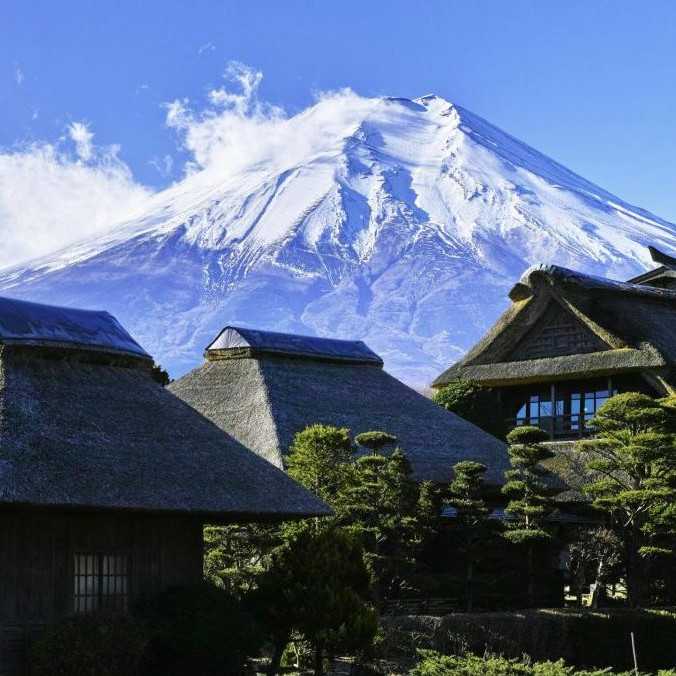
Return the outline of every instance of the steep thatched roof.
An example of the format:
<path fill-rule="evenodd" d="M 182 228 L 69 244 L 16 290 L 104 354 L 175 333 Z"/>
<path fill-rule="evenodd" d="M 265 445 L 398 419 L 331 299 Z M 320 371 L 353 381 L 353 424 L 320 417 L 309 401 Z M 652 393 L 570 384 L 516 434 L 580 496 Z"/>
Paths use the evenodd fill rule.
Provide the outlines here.
<path fill-rule="evenodd" d="M 189 513 L 216 520 L 283 518 L 329 513 L 326 506 L 283 473 L 260 458 L 152 380 L 149 359 L 134 355 L 122 360 L 118 354 L 60 346 L 7 343 L 0 336 L 0 504 L 85 509 L 117 509 Z"/>
<path fill-rule="evenodd" d="M 503 482 L 502 474 L 508 463 L 504 444 L 468 422 L 445 410 L 383 371 L 379 360 L 334 360 L 330 350 L 325 353 L 316 352 L 310 357 L 261 350 L 243 354 L 233 347 L 229 354 L 207 352 L 207 361 L 200 367 L 170 385 L 170 390 L 248 448 L 280 467 L 295 434 L 311 424 L 320 423 L 350 428 L 353 434 L 378 429 L 397 435 L 399 445 L 406 451 L 418 480 L 449 481 L 452 466 L 461 460 L 475 459 L 489 466 L 488 479 L 495 484 Z"/>
<path fill-rule="evenodd" d="M 650 372 L 671 383 L 671 372 L 676 364 L 676 291 L 625 282 L 617 282 L 575 272 L 556 266 L 540 266 L 531 267 L 509 293 L 513 303 L 476 346 L 462 359 L 437 378 L 433 386 L 440 387 L 457 378 L 472 379 L 495 385 L 580 376 L 600 375 L 631 371 Z M 554 310 L 566 316 L 571 324 L 565 328 L 576 334 L 568 350 L 562 347 L 553 358 L 545 355 L 537 359 L 524 348 Z"/>

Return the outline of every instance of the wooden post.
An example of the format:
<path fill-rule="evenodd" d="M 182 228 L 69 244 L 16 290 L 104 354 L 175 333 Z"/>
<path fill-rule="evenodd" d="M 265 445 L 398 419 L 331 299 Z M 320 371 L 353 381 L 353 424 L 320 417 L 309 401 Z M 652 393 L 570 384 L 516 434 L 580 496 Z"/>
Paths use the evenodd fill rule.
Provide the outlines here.
<path fill-rule="evenodd" d="M 552 382 L 550 389 L 551 408 L 550 431 L 550 439 L 553 441 L 555 438 L 555 427 L 556 405 L 556 391 L 555 384 Z"/>
<path fill-rule="evenodd" d="M 639 676 L 637 657 L 635 642 L 634 632 L 633 631 L 630 633 L 632 650 L 634 664 L 634 668 L 635 676 Z"/>

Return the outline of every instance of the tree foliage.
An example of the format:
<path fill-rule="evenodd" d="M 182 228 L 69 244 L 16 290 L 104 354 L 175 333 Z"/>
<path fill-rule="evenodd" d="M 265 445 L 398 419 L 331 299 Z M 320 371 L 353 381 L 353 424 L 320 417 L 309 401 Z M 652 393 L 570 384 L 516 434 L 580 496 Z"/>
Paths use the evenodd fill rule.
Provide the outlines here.
<path fill-rule="evenodd" d="M 506 431 L 504 422 L 497 414 L 499 407 L 496 393 L 490 388 L 485 387 L 474 381 L 468 380 L 456 380 L 436 391 L 433 396 L 433 400 L 444 408 L 471 422 L 487 432 L 499 438 L 504 438 Z"/>
<path fill-rule="evenodd" d="M 548 435 L 538 427 L 522 426 L 514 429 L 507 435 L 509 457 L 512 468 L 505 472 L 506 482 L 501 491 L 510 498 L 506 510 L 512 519 L 504 533 L 505 538 L 515 544 L 525 545 L 527 553 L 528 575 L 528 599 L 530 607 L 535 603 L 535 548 L 549 540 L 550 536 L 545 521 L 553 509 L 553 496 L 555 492 L 552 485 L 550 473 L 543 467 L 541 462 L 555 455 L 542 444 L 548 440 Z"/>
<path fill-rule="evenodd" d="M 217 586 L 226 589 L 237 596 L 241 596 L 256 586 L 257 578 L 269 562 L 271 552 L 283 542 L 283 526 L 276 524 L 239 523 L 223 526 L 205 526 L 204 531 L 204 557 L 203 562 L 205 578 Z"/>
<path fill-rule="evenodd" d="M 335 655 L 337 651 L 358 652 L 370 647 L 377 629 L 377 616 L 370 604 L 370 578 L 363 559 L 361 547 L 356 539 L 339 529 L 318 531 L 308 528 L 297 532 L 293 538 L 273 552 L 271 566 L 258 579 L 258 588 L 251 596 L 254 606 L 274 639 L 275 647 L 270 673 L 277 673 L 283 650 L 295 630 L 313 645 L 315 674 L 322 674 L 325 656 Z"/>
<path fill-rule="evenodd" d="M 435 529 L 439 511 L 439 505 L 432 486 L 424 483 L 420 485 L 412 479 L 411 465 L 402 449 L 396 449 L 390 456 L 370 455 L 357 459 L 351 484 L 346 487 L 344 514 L 341 523 L 352 533 L 358 537 L 364 548 L 366 561 L 372 576 L 378 600 L 395 597 L 411 585 L 411 579 L 416 570 L 418 555 Z"/>
<path fill-rule="evenodd" d="M 308 427 L 295 435 L 287 461 L 288 474 L 333 507 L 337 507 L 338 499 L 351 471 L 353 456 L 353 446 L 348 429 L 316 424 Z"/>
<path fill-rule="evenodd" d="M 465 607 L 468 612 L 472 612 L 474 599 L 474 581 L 477 565 L 486 549 L 487 541 L 492 534 L 488 519 L 489 511 L 483 497 L 483 482 L 487 466 L 473 461 L 463 461 L 453 466 L 454 478 L 450 485 L 448 504 L 456 509 L 455 531 L 459 541 L 459 553 L 465 558 Z"/>
<path fill-rule="evenodd" d="M 584 487 L 592 498 L 595 507 L 607 513 L 613 526 L 622 537 L 626 553 L 627 586 L 631 604 L 635 606 L 645 603 L 647 567 L 649 558 L 673 555 L 676 542 L 676 522 L 673 505 L 676 494 L 676 409 L 670 400 L 660 402 L 640 393 L 623 393 L 610 398 L 599 410 L 591 422 L 596 432 L 593 438 L 578 442 L 578 448 L 586 460 L 586 468 L 594 478 Z"/>
<path fill-rule="evenodd" d="M 367 448 L 373 453 L 377 453 L 382 450 L 385 446 L 391 445 L 396 443 L 397 439 L 394 435 L 381 431 L 369 431 L 357 435 L 355 438 L 355 442 L 360 446 Z"/>

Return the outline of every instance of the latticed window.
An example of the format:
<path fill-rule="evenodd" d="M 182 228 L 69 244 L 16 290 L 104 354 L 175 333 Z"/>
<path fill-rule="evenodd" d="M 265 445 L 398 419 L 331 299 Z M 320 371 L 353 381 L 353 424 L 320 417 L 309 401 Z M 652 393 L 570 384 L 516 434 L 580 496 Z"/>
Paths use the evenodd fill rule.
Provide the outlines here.
<path fill-rule="evenodd" d="M 555 437 L 570 437 L 583 436 L 592 432 L 589 422 L 604 403 L 618 392 L 609 378 L 604 380 L 596 380 L 572 383 L 558 383 L 547 386 L 536 392 L 528 393 L 524 391 L 519 400 L 515 418 L 507 421 L 510 426 L 532 425 L 538 426 Z"/>
<path fill-rule="evenodd" d="M 129 571 L 129 561 L 127 556 L 123 554 L 85 553 L 76 553 L 74 557 L 74 612 L 90 612 L 103 609 L 125 611 L 128 605 Z"/>

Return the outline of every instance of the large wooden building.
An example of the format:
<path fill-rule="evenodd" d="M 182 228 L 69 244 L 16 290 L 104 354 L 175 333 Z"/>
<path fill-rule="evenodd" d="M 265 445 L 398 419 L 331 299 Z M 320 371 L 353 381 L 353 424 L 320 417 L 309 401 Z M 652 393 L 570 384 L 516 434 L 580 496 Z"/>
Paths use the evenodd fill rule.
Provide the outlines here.
<path fill-rule="evenodd" d="M 281 468 L 295 434 L 312 424 L 319 423 L 349 428 L 354 435 L 371 430 L 384 430 L 394 435 L 410 460 L 415 478 L 443 483 L 450 481 L 453 465 L 461 460 L 474 459 L 488 465 L 487 480 L 494 485 L 501 485 L 508 462 L 504 443 L 456 415 L 445 410 L 384 371 L 382 359 L 362 342 L 331 339 L 270 332 L 238 327 L 226 327 L 205 350 L 205 364 L 168 386 L 171 391 L 249 449 Z"/>
<path fill-rule="evenodd" d="M 482 339 L 459 361 L 438 377 L 432 386 L 438 388 L 458 379 L 472 380 L 494 388 L 497 393 L 496 414 L 503 418 L 507 429 L 520 425 L 536 425 L 548 432 L 553 440 L 574 439 L 589 433 L 589 422 L 599 407 L 613 394 L 625 391 L 641 391 L 656 396 L 665 396 L 676 388 L 676 260 L 651 248 L 652 258 L 662 266 L 626 282 L 618 282 L 583 274 L 553 265 L 541 265 L 530 268 L 510 292 L 511 305 Z"/>
<path fill-rule="evenodd" d="M 258 457 L 153 380 L 151 359 L 110 314 L 52 307 L 0 298 L 0 675 L 21 673 L 28 639 L 46 624 L 73 613 L 109 608 L 125 610 L 141 595 L 157 592 L 168 586 L 200 581 L 202 573 L 202 523 L 294 518 L 329 513 L 325 505 L 268 462 Z"/>

